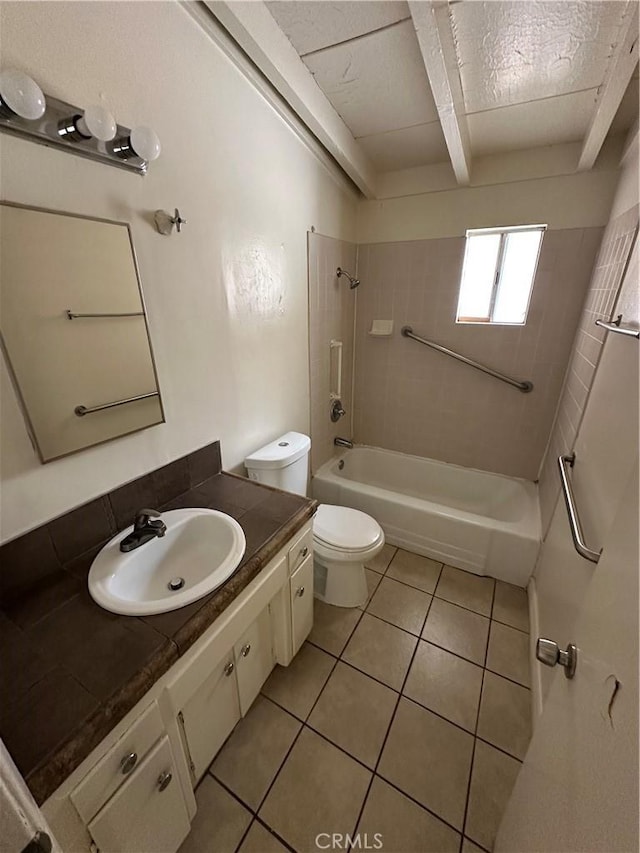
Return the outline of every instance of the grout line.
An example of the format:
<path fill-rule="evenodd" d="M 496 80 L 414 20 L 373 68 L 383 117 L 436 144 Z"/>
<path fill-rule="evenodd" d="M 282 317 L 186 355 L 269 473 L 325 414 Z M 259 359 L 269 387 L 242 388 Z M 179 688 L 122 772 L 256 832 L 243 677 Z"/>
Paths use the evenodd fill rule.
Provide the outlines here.
<path fill-rule="evenodd" d="M 396 717 L 397 712 L 402 696 L 419 644 L 420 643 L 416 643 L 406 672 L 402 682 L 399 694 L 380 748 L 373 772 L 354 827 L 354 836 L 356 832 L 360 822 L 369 797 L 374 778 L 378 775 L 377 771 L 392 727 Z M 434 598 L 432 596 L 423 621 L 422 630 L 423 630 Z"/>
<path fill-rule="evenodd" d="M 526 631 L 502 620 L 496 618 L 492 616 L 490 620 L 506 627 L 512 628 L 512 629 L 524 634 L 527 636 L 531 635 L 529 630 Z"/>
<path fill-rule="evenodd" d="M 391 581 L 402 584 L 410 589 L 429 595 L 433 597 L 434 591 L 428 591 L 424 589 L 399 578 L 394 577 L 386 573 L 382 578 Z M 434 590 L 437 585 L 437 580 L 434 586 Z"/>
<path fill-rule="evenodd" d="M 437 588 L 433 595 L 440 600 L 458 607 L 467 611 L 483 617 L 491 620 L 491 616 L 461 604 L 442 597 L 443 596 L 437 594 Z"/>
<path fill-rule="evenodd" d="M 482 669 L 484 668 L 484 664 L 466 657 L 434 641 L 421 636 L 419 639 L 423 642 L 429 645 L 432 645 L 454 656 L 459 659 L 471 664 Z"/>
<path fill-rule="evenodd" d="M 377 773 L 374 773 L 373 778 L 377 778 L 389 786 L 416 805 L 422 810 L 426 812 L 451 829 L 457 834 L 462 837 L 462 831 L 449 822 L 440 815 L 416 799 L 410 794 L 403 790 L 396 784 L 385 777 Z"/>
<path fill-rule="evenodd" d="M 483 667 L 489 672 L 493 674 L 501 677 L 515 685 L 516 685 L 525 689 L 531 690 L 531 687 L 515 680 L 515 679 L 505 675 L 492 669 L 487 666 Z"/>
<path fill-rule="evenodd" d="M 498 746 L 480 735 L 476 735 L 476 739 L 482 742 L 486 745 L 491 747 L 506 756 L 516 761 L 520 764 L 524 763 L 522 759 L 516 756 L 506 750 L 502 747 Z"/>
<path fill-rule="evenodd" d="M 378 619 L 383 622 L 407 633 L 414 637 L 420 638 L 421 634 L 420 633 L 416 633 L 400 626 L 395 623 L 368 610 L 363 611 L 363 612 Z M 427 609 L 427 614 L 430 609 L 433 598 L 431 594 L 423 593 L 431 599 L 428 604 Z M 426 619 L 426 615 L 423 620 L 421 630 L 423 630 Z"/>
<path fill-rule="evenodd" d="M 461 852 L 464 841 L 464 837 L 467 826 L 467 822 L 473 775 L 477 740 L 477 734 L 483 697 L 486 666 L 483 669 L 480 696 L 478 705 L 472 750 L 467 790 L 464 813 L 462 824 L 462 839 L 460 847 Z M 495 601 L 496 585 L 494 580 L 490 612 L 493 613 Z M 485 651 L 485 666 L 488 653 L 489 641 L 491 630 L 488 631 L 487 640 Z"/>
<path fill-rule="evenodd" d="M 263 819 L 256 815 L 254 823 L 256 822 L 272 835 L 288 850 L 292 853 L 296 853 L 295 849 L 281 836 L 270 827 L 267 824 Z"/>
<path fill-rule="evenodd" d="M 255 813 L 252 807 L 242 800 L 240 796 L 235 792 L 224 782 L 214 775 L 211 769 L 211 764 L 209 766 L 203 775 L 201 783 L 208 774 L 217 784 L 218 784 L 235 800 L 242 806 L 244 810 L 249 812 L 254 817 Z"/>
<path fill-rule="evenodd" d="M 484 851 L 484 853 L 489 853 L 491 852 L 481 845 L 476 841 L 475 841 L 468 836 L 464 836 L 464 834 L 463 833 L 462 840 L 463 845 L 464 843 L 464 839 L 468 840 L 482 851 Z"/>
<path fill-rule="evenodd" d="M 471 731 L 463 726 L 431 708 L 424 705 L 417 700 L 402 692 L 401 697 L 422 709 L 448 723 L 471 737 L 475 737 L 475 729 Z M 479 708 L 480 701 L 478 705 Z"/>
<path fill-rule="evenodd" d="M 243 843 L 255 821 L 255 814 L 252 813 L 252 817 L 247 827 L 243 833 L 238 843 L 234 849 L 236 853 L 239 851 Z"/>

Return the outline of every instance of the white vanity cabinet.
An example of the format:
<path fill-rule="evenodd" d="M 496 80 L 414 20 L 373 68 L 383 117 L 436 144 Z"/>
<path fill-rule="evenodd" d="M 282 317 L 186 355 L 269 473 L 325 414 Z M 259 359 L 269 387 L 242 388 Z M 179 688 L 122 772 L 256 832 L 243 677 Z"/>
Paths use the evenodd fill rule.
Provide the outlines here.
<path fill-rule="evenodd" d="M 216 664 L 199 687 L 183 705 L 177 714 L 187 760 L 190 767 L 194 784 L 198 782 L 229 734 L 241 717 L 246 714 L 274 666 L 270 613 L 268 606 Z M 196 661 L 195 665 L 201 667 L 202 661 Z"/>
<path fill-rule="evenodd" d="M 288 556 L 290 574 L 289 589 L 289 603 L 291 628 L 292 657 L 296 654 L 311 630 L 313 623 L 313 565 L 312 530 L 306 530 L 289 549 Z"/>
<path fill-rule="evenodd" d="M 45 803 L 42 809 L 62 850 L 83 853 L 175 853 L 186 836 L 197 808 L 193 789 L 238 721 L 247 713 L 275 664 L 288 665 L 310 632 L 313 620 L 313 565 L 311 521 L 307 523 L 229 605 Z"/>

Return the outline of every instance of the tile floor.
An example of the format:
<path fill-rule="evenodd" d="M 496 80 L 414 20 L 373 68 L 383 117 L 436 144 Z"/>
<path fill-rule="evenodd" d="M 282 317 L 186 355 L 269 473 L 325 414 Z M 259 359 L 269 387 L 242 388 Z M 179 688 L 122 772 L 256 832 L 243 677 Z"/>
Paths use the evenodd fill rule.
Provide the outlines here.
<path fill-rule="evenodd" d="M 315 624 L 308 641 L 288 668 L 276 667 L 246 718 L 234 730 L 195 792 L 199 807 L 191 832 L 179 853 L 271 853 L 316 851 L 331 842 L 323 833 L 360 834 L 360 845 L 372 848 L 380 833 L 383 853 L 469 853 L 492 850 L 496 831 L 530 738 L 530 709 L 527 596 L 524 590 L 459 570 L 387 545 L 366 569 L 370 595 L 364 609 L 347 610 L 315 602 Z"/>

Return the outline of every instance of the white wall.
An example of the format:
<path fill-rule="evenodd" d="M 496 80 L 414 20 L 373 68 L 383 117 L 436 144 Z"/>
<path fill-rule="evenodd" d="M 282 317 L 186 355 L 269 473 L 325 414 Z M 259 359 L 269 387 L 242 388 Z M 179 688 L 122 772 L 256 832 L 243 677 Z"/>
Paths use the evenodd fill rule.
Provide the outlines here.
<path fill-rule="evenodd" d="M 580 146 L 571 144 L 483 157 L 474 162 L 472 187 L 453 188 L 450 167 L 437 165 L 382 175 L 379 184 L 379 194 L 386 197 L 361 202 L 358 209 L 357 243 L 370 243 L 464 236 L 466 229 L 528 223 L 547 223 L 550 229 L 585 228 L 606 225 L 619 174 L 619 159 L 623 139 L 613 139 L 607 143 L 594 169 L 589 172 L 575 173 Z"/>
<path fill-rule="evenodd" d="M 553 514 L 552 522 L 542 546 L 534 575 L 540 635 L 549 637 L 560 643 L 573 642 L 571 634 L 594 572 L 594 565 L 577 555 L 570 540 L 564 502 L 556 497 L 560 490 L 556 464 L 557 454 L 576 450 L 576 463 L 572 476 L 587 545 L 595 550 L 600 548 L 611 526 L 619 495 L 625 484 L 624 472 L 629 470 L 637 449 L 638 421 L 638 341 L 608 333 L 603 336 L 604 344 L 596 359 L 596 368 L 589 382 L 589 393 L 578 416 L 579 426 L 563 444 L 556 443 L 552 437 L 540 487 L 548 480 L 552 484 L 546 512 L 543 501 L 543 516 Z M 603 244 L 622 245 L 614 226 L 623 217 L 637 227 L 638 217 L 638 172 L 637 155 L 626 161 L 617 187 L 609 226 Z M 640 322 L 636 247 L 635 266 L 630 264 L 620 285 L 620 293 L 612 314 L 624 309 L 624 321 L 637 327 Z M 554 672 L 535 662 L 545 696 L 552 682 Z M 614 287 L 619 279 L 610 274 Z"/>
<path fill-rule="evenodd" d="M 215 439 L 221 440 L 225 468 L 237 466 L 248 451 L 288 429 L 309 429 L 306 231 L 313 225 L 319 232 L 344 240 L 354 240 L 356 196 L 344 181 L 334 176 L 180 4 L 174 3 L 38 3 L 4 2 L 0 4 L 2 67 L 17 67 L 31 74 L 47 93 L 79 105 L 103 102 L 123 125 L 151 124 L 161 137 L 163 153 L 144 178 L 5 135 L 1 137 L 1 196 L 6 200 L 131 222 L 168 423 L 46 465 L 40 465 L 30 444 L 16 399 L 2 363 L 2 540 L 9 539 L 89 499 Z M 177 205 L 188 222 L 181 234 L 167 238 L 155 233 L 151 218 L 156 207 L 171 211 Z"/>

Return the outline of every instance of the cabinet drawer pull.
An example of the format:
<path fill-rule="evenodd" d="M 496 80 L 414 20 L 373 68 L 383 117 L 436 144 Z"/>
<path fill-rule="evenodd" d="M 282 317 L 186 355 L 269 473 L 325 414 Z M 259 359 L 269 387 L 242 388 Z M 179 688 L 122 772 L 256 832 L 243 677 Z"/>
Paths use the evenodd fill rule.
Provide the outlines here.
<path fill-rule="evenodd" d="M 247 657 L 251 649 L 251 645 L 249 644 L 245 644 L 241 649 L 241 653 L 242 657 Z"/>
<path fill-rule="evenodd" d="M 164 771 L 158 778 L 157 782 L 159 791 L 161 792 L 165 790 L 168 786 L 172 780 L 172 773 L 168 771 Z"/>
<path fill-rule="evenodd" d="M 131 772 L 137 763 L 138 757 L 136 752 L 132 752 L 123 758 L 120 764 L 121 771 L 124 776 Z"/>
<path fill-rule="evenodd" d="M 224 667 L 224 672 L 225 676 L 229 676 L 233 673 L 235 666 L 234 668 L 234 664 L 231 660 L 230 662 L 226 663 Z"/>
<path fill-rule="evenodd" d="M 304 595 L 305 591 L 305 587 L 303 586 L 301 587 L 299 587 L 296 591 L 296 595 L 297 597 L 301 597 Z"/>
<path fill-rule="evenodd" d="M 299 550 L 298 556 L 295 562 L 294 569 L 298 567 L 302 561 L 306 558 L 309 552 L 308 546 L 305 546 Z"/>

